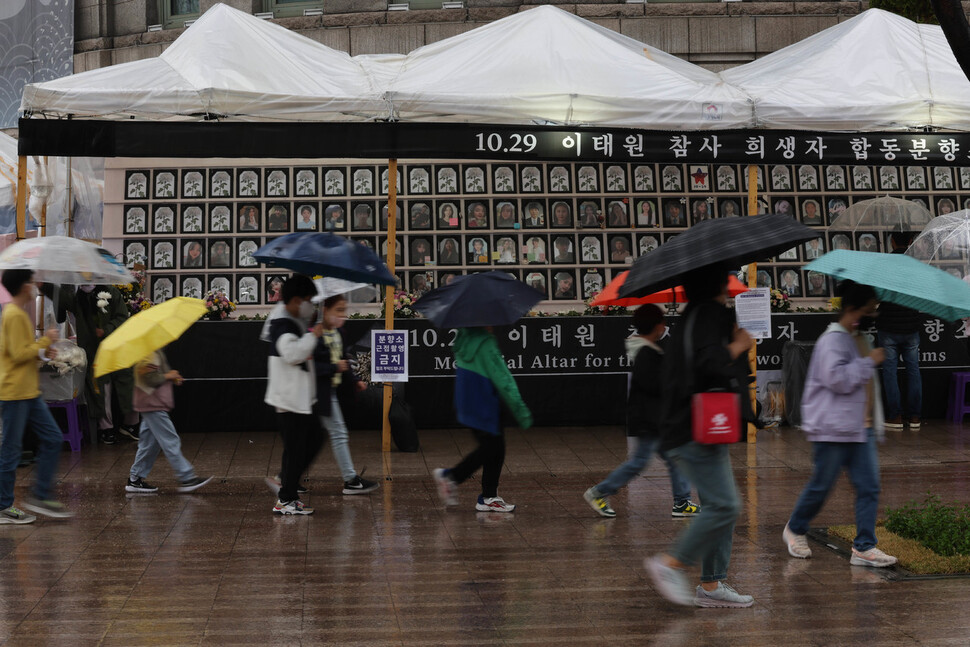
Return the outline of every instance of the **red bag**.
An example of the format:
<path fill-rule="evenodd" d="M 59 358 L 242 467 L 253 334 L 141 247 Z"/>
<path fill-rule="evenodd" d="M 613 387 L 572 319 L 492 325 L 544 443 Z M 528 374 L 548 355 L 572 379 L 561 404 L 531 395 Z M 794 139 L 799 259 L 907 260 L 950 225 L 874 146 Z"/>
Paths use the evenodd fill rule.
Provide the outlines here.
<path fill-rule="evenodd" d="M 739 442 L 741 438 L 741 424 L 740 397 L 737 393 L 724 391 L 695 393 L 692 397 L 692 429 L 694 442 L 701 444 L 726 444 Z"/>

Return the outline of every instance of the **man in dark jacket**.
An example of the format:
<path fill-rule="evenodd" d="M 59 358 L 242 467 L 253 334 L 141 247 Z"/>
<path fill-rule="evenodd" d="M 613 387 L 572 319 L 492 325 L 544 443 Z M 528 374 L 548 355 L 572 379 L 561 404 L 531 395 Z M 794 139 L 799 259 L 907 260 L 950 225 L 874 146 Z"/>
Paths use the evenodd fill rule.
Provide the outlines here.
<path fill-rule="evenodd" d="M 643 471 L 660 442 L 659 425 L 663 402 L 663 380 L 664 352 L 659 343 L 666 330 L 662 309 L 652 304 L 646 304 L 639 307 L 633 315 L 633 324 L 638 333 L 626 339 L 627 354 L 633 366 L 627 401 L 627 436 L 632 439 L 628 458 L 602 481 L 585 492 L 584 498 L 596 512 L 605 517 L 615 517 L 616 513 L 607 499 Z M 690 500 L 690 483 L 680 473 L 662 451 L 661 456 L 667 465 L 674 497 L 672 517 L 683 518 L 697 514 L 701 509 Z"/>
<path fill-rule="evenodd" d="M 919 365 L 919 329 L 921 318 L 918 312 L 906 307 L 883 301 L 879 307 L 879 316 L 875 318 L 878 335 L 878 346 L 885 350 L 885 360 L 881 367 L 886 404 L 885 413 L 885 429 L 902 431 L 904 422 L 897 367 L 899 358 L 902 358 L 906 373 L 907 391 L 905 420 L 911 430 L 919 430 L 922 400 L 922 386 Z M 893 232 L 891 236 L 892 254 L 904 254 L 913 236 L 909 233 Z"/>

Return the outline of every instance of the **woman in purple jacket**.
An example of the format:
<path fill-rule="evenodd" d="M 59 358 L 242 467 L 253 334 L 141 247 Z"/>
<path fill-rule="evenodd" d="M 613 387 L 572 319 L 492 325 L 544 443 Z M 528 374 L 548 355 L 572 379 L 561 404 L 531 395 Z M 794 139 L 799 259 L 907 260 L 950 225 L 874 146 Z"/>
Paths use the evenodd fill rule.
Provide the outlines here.
<path fill-rule="evenodd" d="M 804 559 L 812 554 L 805 537 L 811 521 L 821 509 L 844 466 L 856 491 L 855 510 L 857 533 L 853 545 L 850 565 L 887 568 L 898 560 L 876 548 L 875 526 L 880 488 L 880 481 L 875 441 L 883 426 L 880 392 L 876 368 L 885 358 L 884 349 L 871 347 L 866 336 L 860 332 L 860 321 L 875 314 L 878 305 L 876 293 L 870 286 L 845 281 L 838 287 L 842 300 L 840 316 L 818 340 L 810 361 L 801 405 L 803 430 L 813 445 L 814 473 L 803 491 L 783 532 L 783 538 L 791 556 Z"/>

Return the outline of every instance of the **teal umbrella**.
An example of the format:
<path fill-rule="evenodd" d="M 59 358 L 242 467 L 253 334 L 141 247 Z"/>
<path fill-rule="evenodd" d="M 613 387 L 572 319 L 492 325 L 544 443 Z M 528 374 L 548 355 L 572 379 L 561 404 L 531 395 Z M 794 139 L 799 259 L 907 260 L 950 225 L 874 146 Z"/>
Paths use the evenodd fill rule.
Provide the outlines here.
<path fill-rule="evenodd" d="M 834 250 L 804 266 L 806 270 L 819 272 L 843 280 L 847 279 L 872 286 L 881 300 L 905 306 L 952 322 L 970 315 L 970 285 L 948 273 L 903 254 L 889 254 L 840 250 Z"/>

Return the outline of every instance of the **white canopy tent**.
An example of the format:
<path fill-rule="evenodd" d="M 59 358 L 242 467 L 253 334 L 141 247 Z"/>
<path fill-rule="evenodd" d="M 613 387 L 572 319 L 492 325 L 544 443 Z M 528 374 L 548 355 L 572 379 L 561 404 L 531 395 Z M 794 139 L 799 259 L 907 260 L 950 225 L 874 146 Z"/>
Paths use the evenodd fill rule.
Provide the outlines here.
<path fill-rule="evenodd" d="M 928 127 L 958 131 L 970 130 L 970 84 L 954 57 L 939 26 L 920 25 L 895 14 L 876 9 L 871 9 L 851 19 L 750 63 L 722 72 L 721 77 L 754 98 L 754 128 L 853 131 L 895 130 Z"/>

